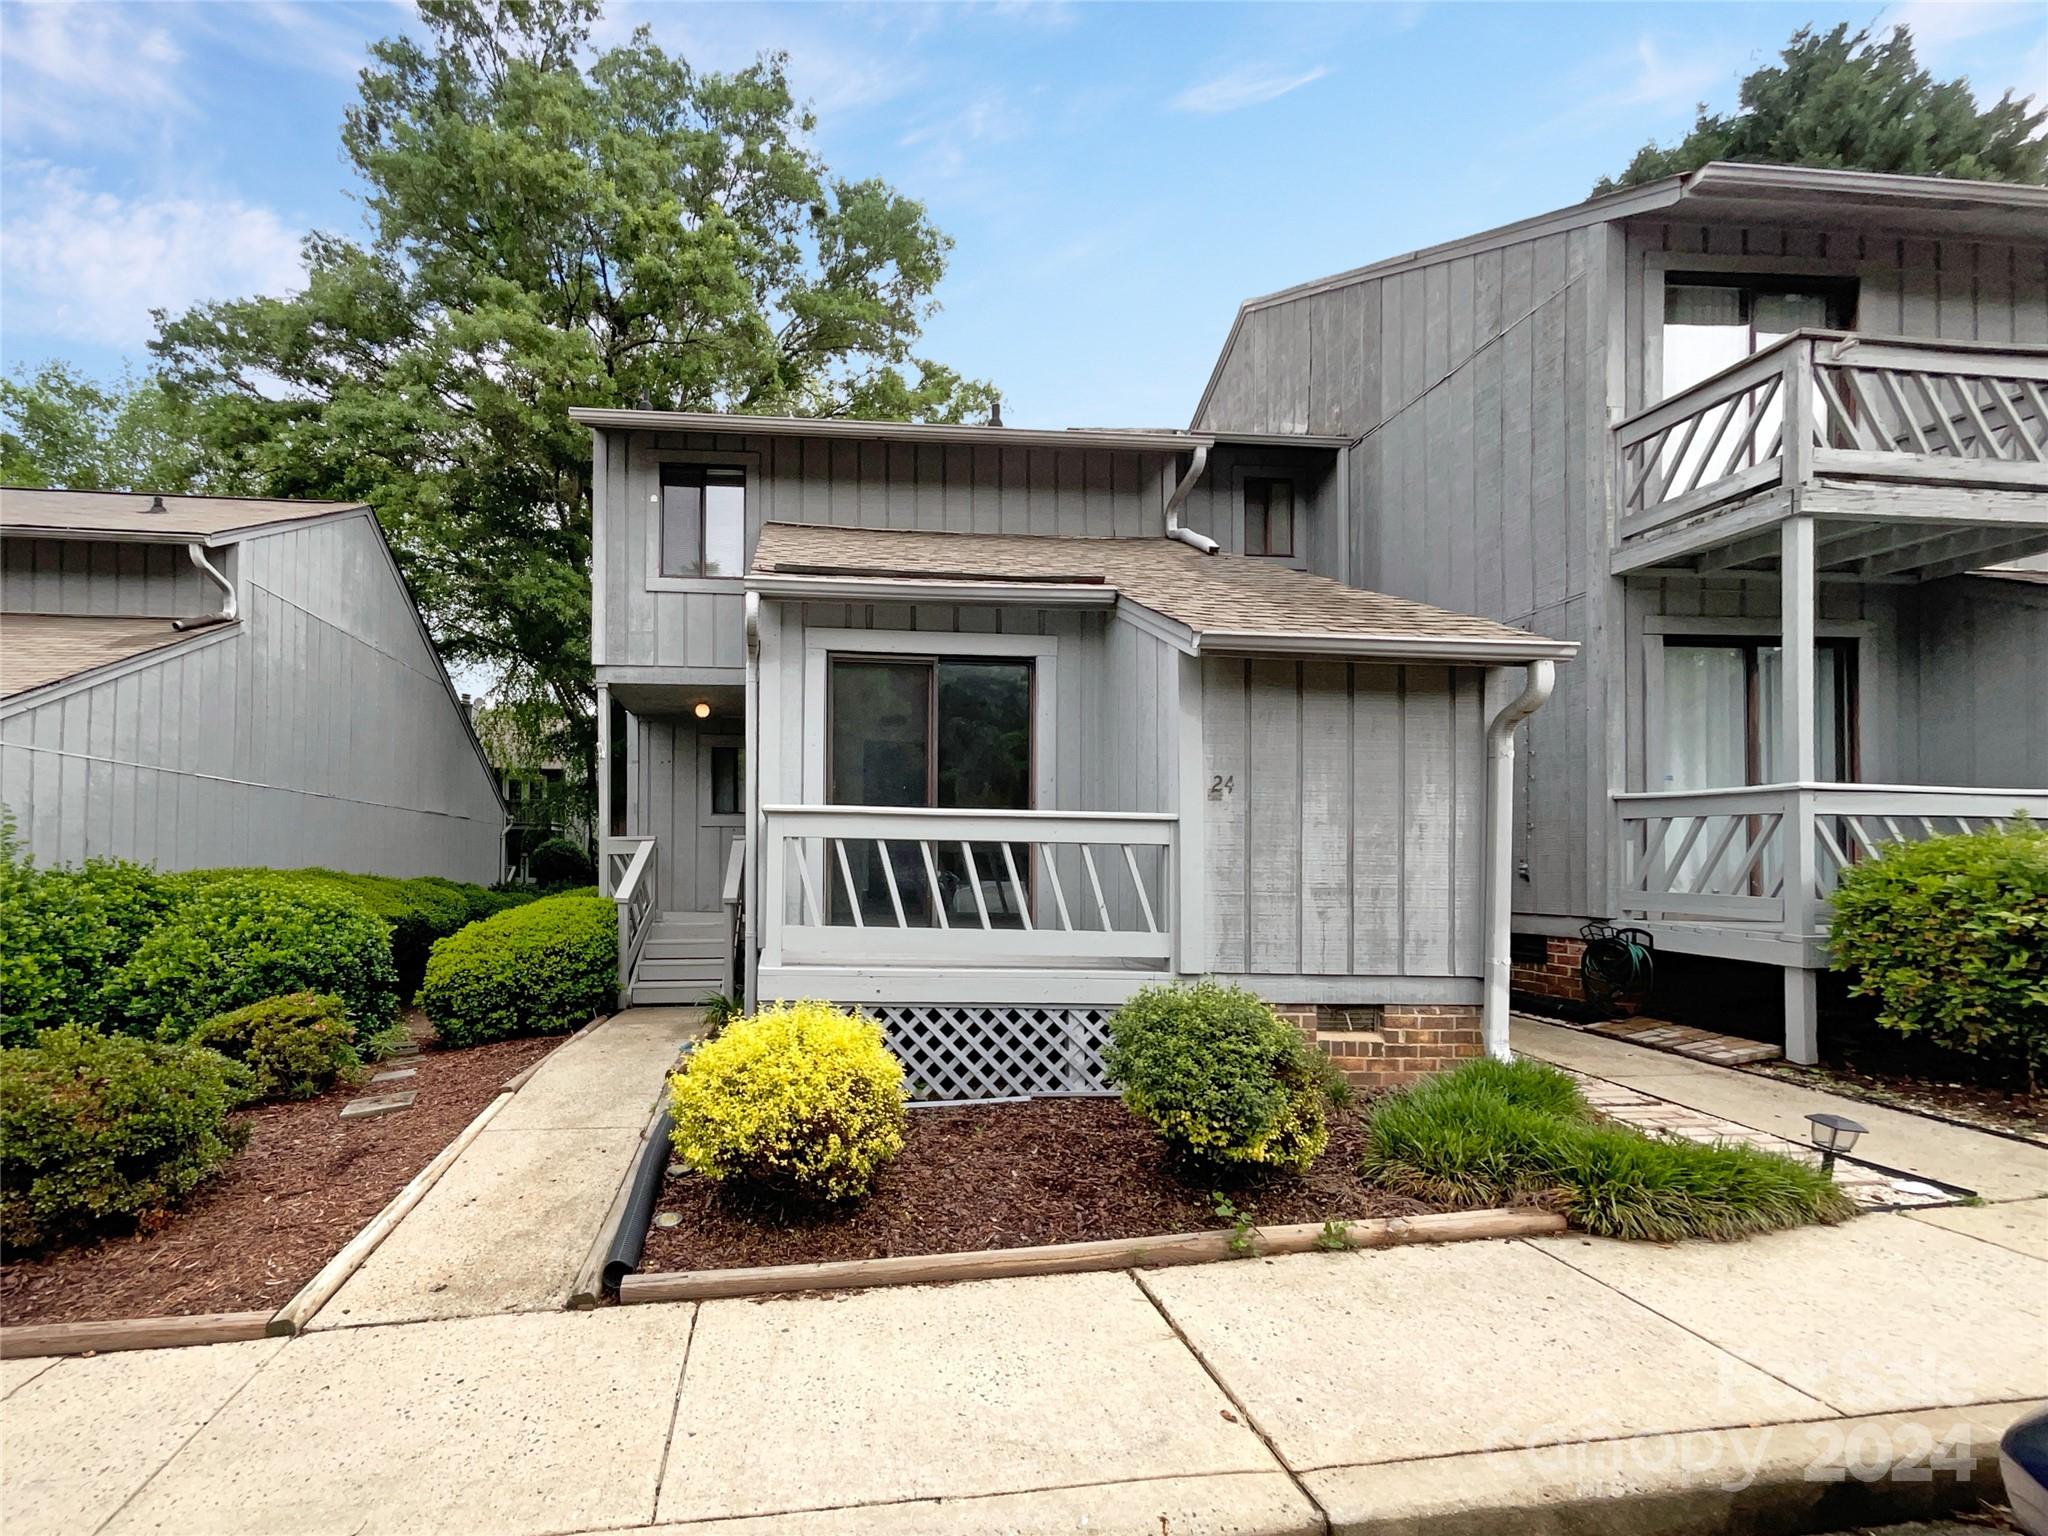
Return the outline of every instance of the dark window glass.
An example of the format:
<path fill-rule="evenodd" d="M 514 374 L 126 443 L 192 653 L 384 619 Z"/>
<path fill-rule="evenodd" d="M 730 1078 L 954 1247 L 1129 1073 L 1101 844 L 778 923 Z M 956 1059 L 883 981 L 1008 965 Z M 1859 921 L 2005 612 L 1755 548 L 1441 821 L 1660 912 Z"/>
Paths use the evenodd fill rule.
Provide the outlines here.
<path fill-rule="evenodd" d="M 609 737 L 610 760 L 607 767 L 609 778 L 609 836 L 626 836 L 627 816 L 627 712 L 622 704 L 614 701 L 611 705 L 611 717 Z"/>
<path fill-rule="evenodd" d="M 745 473 L 739 468 L 688 464 L 666 464 L 661 469 L 661 575 L 683 577 L 735 577 L 743 575 L 745 528 Z"/>
<path fill-rule="evenodd" d="M 715 815 L 739 815 L 743 813 L 741 802 L 743 775 L 742 749 L 734 746 L 719 746 L 711 750 L 711 812 Z"/>
<path fill-rule="evenodd" d="M 1292 558 L 1294 551 L 1294 496 L 1291 480 L 1249 477 L 1244 483 L 1244 552 L 1249 556 Z"/>

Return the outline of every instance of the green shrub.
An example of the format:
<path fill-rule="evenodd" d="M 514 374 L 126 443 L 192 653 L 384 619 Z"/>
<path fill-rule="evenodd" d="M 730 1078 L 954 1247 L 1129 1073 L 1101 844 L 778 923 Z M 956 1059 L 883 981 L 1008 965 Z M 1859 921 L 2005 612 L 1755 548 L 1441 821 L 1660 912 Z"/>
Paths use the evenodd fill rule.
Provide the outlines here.
<path fill-rule="evenodd" d="M 670 1084 L 672 1144 L 681 1162 L 716 1181 L 729 1181 L 772 1199 L 825 1204 L 866 1195 L 875 1175 L 903 1147 L 906 1113 L 902 1068 L 886 1048 L 878 1025 L 823 1001 L 777 1005 L 731 1023 L 713 1040 L 700 1044 Z"/>
<path fill-rule="evenodd" d="M 565 838 L 549 838 L 535 846 L 528 855 L 528 871 L 534 883 L 542 887 L 577 887 L 593 884 L 596 878 L 595 867 L 584 848 Z"/>
<path fill-rule="evenodd" d="M 1724 1239 L 1815 1222 L 1840 1221 L 1854 1210 L 1828 1176 L 1809 1164 L 1741 1145 L 1708 1145 L 1654 1138 L 1595 1117 L 1568 1076 L 1538 1063 L 1477 1061 L 1415 1085 L 1374 1105 L 1362 1170 L 1374 1183 L 1411 1196 L 1457 1207 L 1490 1207 L 1535 1201 L 1558 1209 L 1577 1226 L 1600 1235 L 1667 1241 L 1688 1237 Z"/>
<path fill-rule="evenodd" d="M 561 896 L 536 900 L 467 926 L 433 946 L 417 1000 L 446 1044 L 461 1046 L 524 1035 L 554 1033 L 574 1029 L 615 1004 L 617 993 L 616 914 L 612 902 L 593 896 Z"/>
<path fill-rule="evenodd" d="M 379 1031 L 396 1016 L 399 1001 L 386 924 L 370 912 L 359 897 L 328 883 L 294 874 L 232 874 L 182 877 L 174 908 L 107 980 L 102 994 L 108 1026 L 128 1033 L 177 1040 L 206 1018 L 269 998 L 304 991 L 339 996 L 358 1029 Z"/>
<path fill-rule="evenodd" d="M 354 1044 L 355 1034 L 339 997 L 300 992 L 260 1001 L 204 1021 L 192 1032 L 188 1043 L 212 1049 L 249 1069 L 252 1095 L 258 1101 L 312 1098 L 338 1081 L 357 1077 L 362 1063 Z"/>
<path fill-rule="evenodd" d="M 0 1243 L 29 1250 L 119 1227 L 146 1224 L 176 1204 L 237 1151 L 246 1133 L 226 1117 L 247 1090 L 247 1072 L 211 1050 L 96 1034 L 74 1025 L 42 1032 L 34 1045 L 0 1051 Z"/>
<path fill-rule="evenodd" d="M 2048 831 L 2022 818 L 2009 828 L 1895 844 L 1843 871 L 1833 902 L 1832 964 L 1851 975 L 1850 992 L 1878 1000 L 1880 1026 L 1983 1061 L 2037 1085 L 2048 1068 Z"/>
<path fill-rule="evenodd" d="M 165 881 L 143 866 L 112 860 L 90 860 L 80 869 L 37 869 L 16 844 L 10 823 L 0 822 L 0 1045 L 31 1044 L 36 1030 L 70 1022 L 96 1026 L 103 1016 L 100 989 L 107 972 L 129 954 L 161 918 L 170 898 Z"/>
<path fill-rule="evenodd" d="M 1335 1095 L 1327 1067 L 1299 1035 L 1253 992 L 1209 981 L 1192 984 L 1153 985 L 1140 990 L 1113 1016 L 1106 1060 L 1109 1082 L 1122 1087 L 1125 1106 L 1154 1125 L 1177 1153 L 1196 1164 L 1247 1166 L 1305 1171 L 1328 1145 L 1327 1108 Z"/>

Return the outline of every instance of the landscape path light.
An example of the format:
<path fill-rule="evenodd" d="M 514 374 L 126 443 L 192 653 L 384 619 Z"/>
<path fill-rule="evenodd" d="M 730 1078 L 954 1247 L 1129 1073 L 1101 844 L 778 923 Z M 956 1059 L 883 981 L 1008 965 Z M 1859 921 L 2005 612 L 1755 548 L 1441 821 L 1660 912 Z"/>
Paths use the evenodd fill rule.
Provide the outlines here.
<path fill-rule="evenodd" d="M 1867 1128 L 1850 1118 L 1831 1113 L 1812 1113 L 1807 1116 L 1812 1144 L 1822 1152 L 1822 1172 L 1831 1172 L 1837 1155 L 1848 1155 Z"/>

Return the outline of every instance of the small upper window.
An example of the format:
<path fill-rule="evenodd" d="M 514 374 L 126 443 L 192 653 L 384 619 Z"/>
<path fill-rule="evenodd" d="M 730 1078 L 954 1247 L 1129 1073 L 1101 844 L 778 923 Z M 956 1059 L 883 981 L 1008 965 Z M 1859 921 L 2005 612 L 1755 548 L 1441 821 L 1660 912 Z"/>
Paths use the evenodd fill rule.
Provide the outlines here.
<path fill-rule="evenodd" d="M 696 464 L 664 464 L 661 470 L 661 575 L 673 577 L 737 577 L 743 574 L 745 527 L 745 472 L 739 468 Z"/>
<path fill-rule="evenodd" d="M 1244 551 L 1246 555 L 1292 558 L 1295 551 L 1295 503 L 1292 482 L 1286 479 L 1248 478 L 1244 481 Z"/>

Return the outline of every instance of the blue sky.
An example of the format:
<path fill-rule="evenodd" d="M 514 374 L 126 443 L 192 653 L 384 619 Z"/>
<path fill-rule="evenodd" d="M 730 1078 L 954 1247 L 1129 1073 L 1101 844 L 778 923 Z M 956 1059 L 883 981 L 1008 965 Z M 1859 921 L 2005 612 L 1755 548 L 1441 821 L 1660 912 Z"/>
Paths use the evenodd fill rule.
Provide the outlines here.
<path fill-rule="evenodd" d="M 1967 74 L 1984 100 L 2007 88 L 2048 93 L 2048 6 L 1968 1 L 1851 8 L 1777 4 L 967 5 L 636 4 L 610 8 L 599 39 L 621 39 L 640 23 L 700 67 L 733 68 L 768 47 L 788 50 L 794 84 L 818 109 L 817 149 L 840 175 L 880 175 L 924 202 L 958 244 L 922 352 L 1000 384 L 1012 425 L 1184 424 L 1240 299 L 1574 201 L 1648 138 L 1682 134 L 1696 101 L 1730 105 L 1739 76 L 1769 58 L 1800 23 L 1909 21 L 1939 75 Z M 363 232 L 336 131 L 370 39 L 416 25 L 408 5 L 368 3 L 0 3 L 0 360 L 7 368 L 60 356 L 103 376 L 145 359 L 149 309 L 293 286 L 298 237 L 309 228 Z"/>

